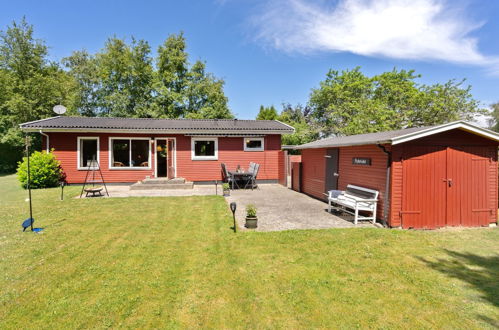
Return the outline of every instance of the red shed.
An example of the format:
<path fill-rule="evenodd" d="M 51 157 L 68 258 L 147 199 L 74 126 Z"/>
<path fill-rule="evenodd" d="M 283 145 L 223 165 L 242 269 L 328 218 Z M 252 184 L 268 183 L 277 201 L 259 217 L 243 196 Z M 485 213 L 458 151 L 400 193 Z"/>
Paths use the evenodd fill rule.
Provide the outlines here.
<path fill-rule="evenodd" d="M 459 121 L 431 127 L 411 128 L 401 130 L 323 139 L 295 147 L 302 150 L 302 173 L 300 185 L 301 191 L 317 198 L 327 200 L 326 192 L 332 189 L 344 190 L 349 183 L 380 191 L 377 217 L 392 227 L 431 229 L 448 226 L 486 226 L 497 221 L 498 197 L 498 156 L 499 134 L 465 122 Z"/>
<path fill-rule="evenodd" d="M 99 162 L 101 171 L 107 182 L 134 182 L 148 178 L 182 178 L 189 181 L 197 182 L 221 180 L 221 163 L 225 163 L 228 169 L 235 169 L 238 165 L 246 169 L 251 161 L 260 164 L 257 180 L 276 182 L 285 174 L 282 173 L 283 153 L 281 149 L 281 135 L 295 132 L 292 127 L 277 121 L 270 120 L 162 119 L 138 118 L 78 117 L 59 116 L 21 124 L 21 129 L 27 132 L 34 132 L 42 134 L 44 138 L 44 149 L 48 150 L 53 149 L 56 158 L 60 161 L 69 183 L 83 183 L 94 158 Z"/>

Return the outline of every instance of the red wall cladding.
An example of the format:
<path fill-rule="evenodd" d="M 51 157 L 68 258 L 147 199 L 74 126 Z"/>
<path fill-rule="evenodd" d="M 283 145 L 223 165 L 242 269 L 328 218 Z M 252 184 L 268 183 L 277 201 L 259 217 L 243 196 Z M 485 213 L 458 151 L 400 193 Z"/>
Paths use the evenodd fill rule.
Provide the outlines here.
<path fill-rule="evenodd" d="M 109 137 L 141 137 L 176 138 L 176 159 L 177 177 L 182 177 L 189 181 L 206 181 L 221 180 L 221 163 L 225 163 L 229 170 L 234 169 L 239 165 L 243 168 L 247 168 L 252 161 L 261 165 L 258 175 L 258 180 L 279 180 L 279 154 L 281 146 L 281 140 L 280 135 L 269 135 L 265 137 L 265 151 L 258 151 L 250 152 L 243 150 L 243 137 L 218 137 L 218 160 L 191 160 L 191 137 L 180 135 L 130 134 L 86 133 L 50 133 L 50 147 L 55 149 L 54 153 L 64 169 L 69 183 L 83 183 L 87 171 L 77 169 L 77 136 L 92 136 L 99 137 L 100 149 L 100 165 L 106 182 L 135 182 L 143 179 L 147 176 L 154 177 L 155 152 L 151 152 L 151 169 L 109 169 Z"/>
<path fill-rule="evenodd" d="M 383 214 L 386 180 L 386 173 L 387 157 L 381 149 L 373 145 L 364 146 L 341 147 L 339 153 L 339 174 L 338 189 L 345 190 L 348 184 L 352 184 L 380 191 L 377 216 L 381 218 Z M 301 191 L 322 200 L 327 200 L 325 193 L 325 162 L 326 149 L 306 149 L 302 151 L 302 170 Z M 371 158 L 371 165 L 369 166 L 352 164 L 353 157 Z"/>
<path fill-rule="evenodd" d="M 307 194 L 323 200 L 327 197 L 324 195 L 325 189 L 325 161 L 326 149 L 304 149 L 302 152 L 301 187 L 301 191 Z"/>
<path fill-rule="evenodd" d="M 377 210 L 377 218 L 383 218 L 384 203 L 386 187 L 387 155 L 378 147 L 374 145 L 367 145 L 365 146 L 360 146 L 344 147 L 340 148 L 339 157 L 339 173 L 338 190 L 345 190 L 348 184 L 352 184 L 379 191 Z M 356 165 L 352 164 L 352 157 L 371 158 L 371 165 Z"/>

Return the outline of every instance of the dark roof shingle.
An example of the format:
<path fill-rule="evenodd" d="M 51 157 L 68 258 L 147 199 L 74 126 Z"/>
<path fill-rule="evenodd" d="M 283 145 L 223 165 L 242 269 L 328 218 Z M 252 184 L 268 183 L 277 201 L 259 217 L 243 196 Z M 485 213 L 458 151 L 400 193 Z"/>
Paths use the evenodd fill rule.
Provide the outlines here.
<path fill-rule="evenodd" d="M 85 129 L 94 130 L 129 130 L 152 131 L 170 131 L 202 132 L 213 131 L 253 131 L 291 133 L 293 132 L 293 128 L 279 121 L 267 120 L 197 119 L 160 119 L 138 118 L 120 118 L 98 117 L 67 117 L 59 116 L 21 124 L 20 127 L 25 130 L 36 129 L 68 129 L 81 130 Z"/>

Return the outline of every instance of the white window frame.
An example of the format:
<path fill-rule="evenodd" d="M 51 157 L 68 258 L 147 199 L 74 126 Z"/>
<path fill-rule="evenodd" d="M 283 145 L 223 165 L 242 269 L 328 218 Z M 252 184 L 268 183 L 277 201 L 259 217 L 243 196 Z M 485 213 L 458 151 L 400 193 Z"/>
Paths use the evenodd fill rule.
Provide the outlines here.
<path fill-rule="evenodd" d="M 77 139 L 77 169 L 80 170 L 88 170 L 94 168 L 98 168 L 89 166 L 85 167 L 81 166 L 81 161 L 80 157 L 81 153 L 81 140 L 97 140 L 97 159 L 96 159 L 99 165 L 100 165 L 100 137 L 96 136 L 78 136 Z"/>
<path fill-rule="evenodd" d="M 244 138 L 243 139 L 243 147 L 245 152 L 252 152 L 263 151 L 265 150 L 265 146 L 264 143 L 265 139 L 262 137 L 246 137 Z M 259 148 L 248 148 L 246 145 L 246 140 L 257 140 L 261 141 L 261 147 Z"/>
<path fill-rule="evenodd" d="M 191 137 L 191 160 L 218 160 L 218 138 L 216 137 Z M 215 143 L 215 151 L 214 156 L 196 156 L 195 153 L 195 142 L 197 141 L 214 141 Z"/>
<path fill-rule="evenodd" d="M 112 170 L 150 170 L 152 169 L 151 164 L 151 139 L 147 137 L 125 137 L 115 136 L 113 137 L 109 137 L 109 142 L 108 146 L 109 154 L 109 169 Z M 112 141 L 114 140 L 130 140 L 130 143 L 129 158 L 131 161 L 131 154 L 132 150 L 131 145 L 131 140 L 147 140 L 148 142 L 149 149 L 148 158 L 148 167 L 134 167 L 130 166 L 122 167 L 116 167 L 112 166 L 113 162 L 112 163 L 113 155 L 113 146 Z"/>

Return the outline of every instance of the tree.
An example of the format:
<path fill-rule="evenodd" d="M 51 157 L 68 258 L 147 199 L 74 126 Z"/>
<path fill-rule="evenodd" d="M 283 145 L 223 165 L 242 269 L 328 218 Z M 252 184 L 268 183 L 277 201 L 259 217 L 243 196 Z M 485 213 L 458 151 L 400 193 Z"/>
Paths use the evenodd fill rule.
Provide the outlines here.
<path fill-rule="evenodd" d="M 224 81 L 207 72 L 205 63 L 197 60 L 191 67 L 188 60 L 184 35 L 171 34 L 158 49 L 157 59 L 153 59 L 147 41 L 133 39 L 130 45 L 124 39 L 109 38 L 104 48 L 93 56 L 84 51 L 77 51 L 63 61 L 70 73 L 79 84 L 77 109 L 79 114 L 89 116 L 145 117 L 170 118 L 234 118 L 228 106 L 228 100 L 223 91 Z"/>
<path fill-rule="evenodd" d="M 208 119 L 227 118 L 227 119 L 234 118 L 227 104 L 228 100 L 223 91 L 224 81 L 216 78 L 211 74 L 205 72 L 205 63 L 200 61 L 196 61 L 189 71 L 186 89 L 185 93 L 187 102 L 186 107 L 187 118 L 201 118 Z"/>
<path fill-rule="evenodd" d="M 5 32 L 0 32 L 0 85 L 2 89 L 0 95 L 0 151 L 2 155 L 0 159 L 0 171 L 7 171 L 15 169 L 16 163 L 21 157 L 23 143 L 22 134 L 19 128 L 20 123 L 54 116 L 52 111 L 53 105 L 64 104 L 70 110 L 74 109 L 76 98 L 76 82 L 56 63 L 48 61 L 48 50 L 43 41 L 34 38 L 33 26 L 28 24 L 23 17 L 20 23 L 14 22 L 9 26 Z"/>
<path fill-rule="evenodd" d="M 278 115 L 277 111 L 276 110 L 273 105 L 269 107 L 265 107 L 262 105 L 261 104 L 259 112 L 256 118 L 258 120 L 273 120 L 277 119 Z"/>
<path fill-rule="evenodd" d="M 106 43 L 104 48 L 101 52 L 96 54 L 96 58 L 100 83 L 100 89 L 99 96 L 103 115 L 118 117 L 151 117 L 150 106 L 152 102 L 153 78 L 152 58 L 150 56 L 150 47 L 146 41 L 133 39 L 130 46 L 122 39 L 114 38 L 110 38 Z"/>
<path fill-rule="evenodd" d="M 222 118 L 234 118 L 228 106 L 228 100 L 223 91 L 224 81 L 215 77 L 211 74 L 206 72 L 206 63 L 197 60 L 192 66 L 189 65 L 185 39 L 183 33 L 170 35 L 165 42 L 158 50 L 158 57 L 156 62 L 157 68 L 156 95 L 155 102 L 156 116 L 171 118 L 205 118 L 209 119 Z"/>
<path fill-rule="evenodd" d="M 489 114 L 490 116 L 489 125 L 490 129 L 495 130 L 493 131 L 499 132 L 499 102 L 498 102 L 491 105 L 491 110 Z"/>
<path fill-rule="evenodd" d="M 76 51 L 70 56 L 62 60 L 63 65 L 69 70 L 69 74 L 74 78 L 77 83 L 77 96 L 75 106 L 75 110 L 77 114 L 91 117 L 99 115 L 102 111 L 102 105 L 100 101 L 100 82 L 97 61 L 95 57 L 84 50 L 80 51 Z"/>
<path fill-rule="evenodd" d="M 283 104 L 283 108 L 280 114 L 277 118 L 280 121 L 294 127 L 295 131 L 293 134 L 286 134 L 282 136 L 282 145 L 301 145 L 316 140 L 319 136 L 317 130 L 315 129 L 310 121 L 310 107 L 304 107 L 300 104 L 293 106 L 289 104 Z"/>
<path fill-rule="evenodd" d="M 472 96 L 470 86 L 463 88 L 464 81 L 451 80 L 443 84 L 426 85 L 418 84 L 415 80 L 420 77 L 412 71 L 400 70 L 394 70 L 370 77 L 363 74 L 358 67 L 352 70 L 340 71 L 329 70 L 325 81 L 320 82 L 320 87 L 312 90 L 309 104 L 311 108 L 311 117 L 321 136 L 336 135 L 348 135 L 398 129 L 417 126 L 423 126 L 439 124 L 459 119 L 472 119 L 475 115 L 484 113 L 479 104 Z"/>

